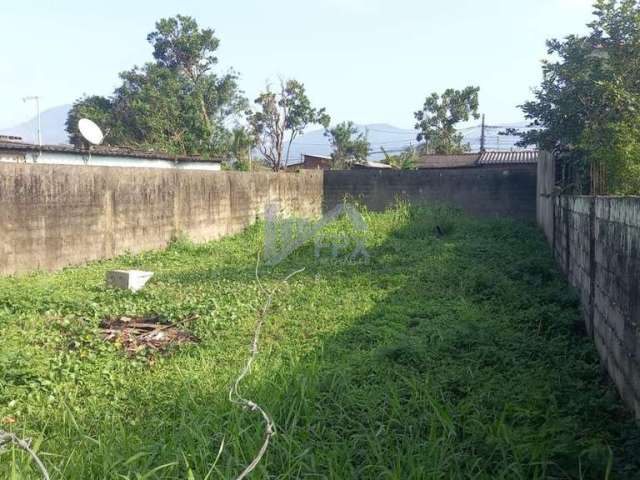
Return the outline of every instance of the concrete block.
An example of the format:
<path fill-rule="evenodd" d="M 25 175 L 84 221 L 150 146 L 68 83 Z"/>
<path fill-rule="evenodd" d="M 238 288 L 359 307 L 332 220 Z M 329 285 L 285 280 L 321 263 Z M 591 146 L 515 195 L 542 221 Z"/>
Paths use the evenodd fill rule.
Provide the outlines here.
<path fill-rule="evenodd" d="M 153 276 L 153 272 L 149 272 L 133 270 L 115 270 L 107 272 L 106 281 L 108 286 L 121 289 L 127 289 L 133 292 L 136 292 L 142 289 L 151 278 Z"/>

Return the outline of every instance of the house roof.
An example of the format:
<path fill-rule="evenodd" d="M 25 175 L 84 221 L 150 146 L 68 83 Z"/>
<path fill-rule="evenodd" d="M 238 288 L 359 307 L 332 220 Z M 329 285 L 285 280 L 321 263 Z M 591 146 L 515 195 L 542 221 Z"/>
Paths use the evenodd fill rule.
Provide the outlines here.
<path fill-rule="evenodd" d="M 372 161 L 365 161 L 367 162 L 353 164 L 354 168 L 377 169 L 394 169 L 394 167 L 388 164 L 380 162 Z"/>
<path fill-rule="evenodd" d="M 331 161 L 333 157 L 325 155 L 305 154 L 301 154 L 300 158 L 289 159 L 288 164 L 287 162 L 287 167 L 298 167 L 303 164 L 305 160 L 312 160 Z"/>
<path fill-rule="evenodd" d="M 535 164 L 538 160 L 539 152 L 534 150 L 518 150 L 514 151 L 491 152 L 487 151 L 482 153 L 479 158 L 478 163 L 480 165 L 509 164 Z"/>
<path fill-rule="evenodd" d="M 168 160 L 178 162 L 200 162 L 221 163 L 221 159 L 204 159 L 198 156 L 173 155 L 160 152 L 135 150 L 130 148 L 122 147 L 99 146 L 88 149 L 77 148 L 69 145 L 44 145 L 40 146 L 35 144 L 0 141 L 0 151 L 46 152 L 57 153 L 66 153 L 82 155 L 104 156 L 115 157 L 128 157 L 154 160 Z"/>
<path fill-rule="evenodd" d="M 448 155 L 430 154 L 421 156 L 416 162 L 416 166 L 420 169 L 453 168 L 471 167 L 476 165 L 479 158 L 480 154 L 476 153 L 468 153 L 470 154 Z"/>
<path fill-rule="evenodd" d="M 440 168 L 458 168 L 480 166 L 523 164 L 537 164 L 539 152 L 535 150 L 515 150 L 513 151 L 487 151 L 479 153 L 472 153 L 453 155 L 440 155 L 436 154 L 422 155 L 416 163 L 419 169 Z"/>

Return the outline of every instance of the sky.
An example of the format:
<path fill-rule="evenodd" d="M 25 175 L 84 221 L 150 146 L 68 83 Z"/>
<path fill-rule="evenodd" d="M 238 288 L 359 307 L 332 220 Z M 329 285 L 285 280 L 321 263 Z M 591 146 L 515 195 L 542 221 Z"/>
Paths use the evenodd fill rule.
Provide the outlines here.
<path fill-rule="evenodd" d="M 84 94 L 110 95 L 118 84 L 118 73 L 151 60 L 151 48 L 145 39 L 158 19 L 179 13 L 194 16 L 201 26 L 213 28 L 220 39 L 218 71 L 232 68 L 241 74 L 240 86 L 252 101 L 268 82 L 273 84 L 281 77 L 302 80 L 315 107 L 326 107 L 335 122 L 351 120 L 361 124 L 384 123 L 404 128 L 414 127 L 413 112 L 421 107 L 427 95 L 451 87 L 480 86 L 480 110 L 487 115 L 487 124 L 504 124 L 523 120 L 517 105 L 531 97 L 531 89 L 541 82 L 540 62 L 546 55 L 545 40 L 583 32 L 591 18 L 591 0 L 278 0 L 111 0 L 103 3 L 74 0 L 23 0 L 2 2 L 0 40 L 3 49 L 0 70 L 0 129 L 9 127 L 34 117 L 35 105 L 21 101 L 24 96 L 40 95 L 42 109 L 71 103 Z"/>

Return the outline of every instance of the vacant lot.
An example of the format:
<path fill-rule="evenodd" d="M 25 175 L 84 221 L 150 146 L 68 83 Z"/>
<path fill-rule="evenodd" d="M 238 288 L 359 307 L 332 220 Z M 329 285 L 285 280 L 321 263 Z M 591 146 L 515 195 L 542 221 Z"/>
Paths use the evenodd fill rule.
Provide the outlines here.
<path fill-rule="evenodd" d="M 261 353 L 241 391 L 271 412 L 279 431 L 253 478 L 376 478 L 423 479 L 638 478 L 639 432 L 599 370 L 594 347 L 582 331 L 576 298 L 556 271 L 545 242 L 534 227 L 507 221 L 476 221 L 446 210 L 401 207 L 383 214 L 363 213 L 370 227 L 366 238 L 370 262 L 333 258 L 327 250 L 316 260 L 313 245 L 303 247 L 276 268 L 261 268 L 261 283 L 277 292 L 262 336 Z M 266 299 L 255 278 L 256 253 L 262 248 L 262 228 L 258 225 L 240 236 L 198 247 L 179 241 L 166 251 L 121 258 L 55 274 L 0 280 L 0 428 L 30 437 L 55 479 L 230 479 L 249 463 L 261 445 L 264 427 L 258 413 L 241 410 L 228 401 L 228 390 L 247 357 L 257 316 Z M 98 327 L 106 317 L 158 314 L 199 338 L 161 353 L 148 349 L 128 354 L 122 344 L 106 342 Z M 124 267 L 153 270 L 157 274 L 145 290 L 137 294 L 108 290 L 104 285 L 105 270 Z M 23 452 L 11 449 L 0 454 L 0 478 L 39 478 Z M 344 222 L 330 229 L 329 238 L 339 238 L 349 228 Z M 307 269 L 285 284 L 282 279 L 301 266 Z"/>

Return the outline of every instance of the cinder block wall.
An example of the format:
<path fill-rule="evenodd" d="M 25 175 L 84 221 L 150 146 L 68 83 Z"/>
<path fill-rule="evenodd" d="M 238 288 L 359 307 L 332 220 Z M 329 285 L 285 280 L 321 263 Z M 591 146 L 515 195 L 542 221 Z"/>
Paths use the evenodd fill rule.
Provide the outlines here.
<path fill-rule="evenodd" d="M 559 196 L 554 199 L 554 227 L 553 242 L 556 259 L 572 285 L 578 290 L 582 302 L 587 329 L 593 337 L 603 363 L 617 387 L 626 404 L 640 417 L 640 197 L 595 197 Z"/>
<path fill-rule="evenodd" d="M 592 197 L 559 195 L 554 191 L 555 181 L 555 161 L 551 155 L 545 154 L 540 157 L 538 168 L 538 184 L 537 215 L 538 221 L 553 249 L 556 260 L 572 285 L 576 288 L 580 296 L 587 330 L 593 337 L 604 366 L 615 383 L 626 404 L 640 417 L 640 314 L 638 306 L 640 299 L 640 197 Z"/>
<path fill-rule="evenodd" d="M 196 241 L 206 241 L 239 232 L 264 214 L 267 203 L 278 202 L 285 213 L 303 216 L 317 216 L 321 214 L 323 181 L 321 172 L 302 172 L 291 174 L 220 172 L 199 172 L 147 169 L 10 164 L 0 164 L 0 275 L 54 269 L 118 255 L 127 251 L 136 252 L 165 247 L 175 234 L 184 233 Z"/>
<path fill-rule="evenodd" d="M 346 196 L 360 200 L 370 209 L 376 211 L 382 210 L 394 204 L 397 199 L 404 199 L 414 203 L 445 202 L 462 208 L 466 213 L 477 216 L 506 216 L 533 221 L 536 217 L 536 178 L 537 174 L 535 165 L 446 169 L 433 169 L 413 171 L 373 170 L 326 171 L 324 178 L 324 210 L 329 211 L 342 201 Z"/>

